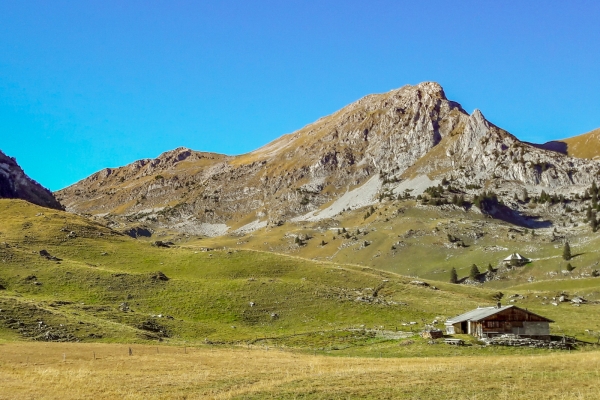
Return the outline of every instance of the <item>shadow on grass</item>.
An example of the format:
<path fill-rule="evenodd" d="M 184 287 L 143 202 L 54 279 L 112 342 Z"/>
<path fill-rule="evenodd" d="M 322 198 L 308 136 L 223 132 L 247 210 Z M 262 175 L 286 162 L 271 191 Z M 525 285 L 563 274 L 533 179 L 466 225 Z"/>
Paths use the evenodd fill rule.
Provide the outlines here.
<path fill-rule="evenodd" d="M 533 229 L 544 228 L 552 227 L 552 222 L 548 220 L 539 220 L 539 217 L 528 216 L 518 211 L 512 209 L 502 204 L 496 204 L 483 212 L 494 219 L 498 219 L 520 227 Z"/>

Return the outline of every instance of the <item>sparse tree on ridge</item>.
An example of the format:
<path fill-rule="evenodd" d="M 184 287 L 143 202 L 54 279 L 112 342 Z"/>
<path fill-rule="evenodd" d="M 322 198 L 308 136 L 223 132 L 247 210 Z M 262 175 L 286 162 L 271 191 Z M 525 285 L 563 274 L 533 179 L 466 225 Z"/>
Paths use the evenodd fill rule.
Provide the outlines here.
<path fill-rule="evenodd" d="M 450 283 L 454 283 L 455 285 L 458 281 L 458 278 L 457 273 L 455 268 L 454 267 L 451 269 L 450 276 Z"/>
<path fill-rule="evenodd" d="M 471 278 L 469 279 L 475 280 L 480 273 L 480 272 L 476 264 L 473 264 L 471 267 L 469 277 Z"/>
<path fill-rule="evenodd" d="M 570 246 L 568 242 L 566 242 L 563 249 L 563 259 L 568 261 L 569 260 L 572 258 Z"/>

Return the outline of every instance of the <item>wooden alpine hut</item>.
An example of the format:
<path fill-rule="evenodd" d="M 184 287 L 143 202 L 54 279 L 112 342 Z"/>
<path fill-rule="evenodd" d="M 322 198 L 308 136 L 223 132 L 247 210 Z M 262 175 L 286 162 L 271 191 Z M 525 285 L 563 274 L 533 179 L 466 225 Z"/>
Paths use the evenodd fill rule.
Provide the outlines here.
<path fill-rule="evenodd" d="M 506 334 L 511 334 L 541 340 L 550 340 L 550 332 L 549 323 L 555 322 L 547 318 L 513 305 L 506 306 L 502 306 L 499 302 L 497 307 L 481 307 L 452 318 L 446 321 L 445 325 L 447 334 L 469 334 L 481 338 L 491 337 Z"/>

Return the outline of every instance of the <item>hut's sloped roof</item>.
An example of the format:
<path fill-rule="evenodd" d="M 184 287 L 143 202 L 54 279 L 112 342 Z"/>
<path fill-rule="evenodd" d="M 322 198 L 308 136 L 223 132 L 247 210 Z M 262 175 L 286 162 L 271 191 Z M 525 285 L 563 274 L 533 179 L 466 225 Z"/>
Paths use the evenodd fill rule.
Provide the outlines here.
<path fill-rule="evenodd" d="M 555 322 L 547 318 L 531 312 L 527 310 L 522 309 L 513 305 L 509 305 L 507 306 L 503 306 L 499 308 L 495 307 L 488 307 L 478 308 L 452 318 L 446 321 L 446 325 L 451 325 L 465 321 L 479 321 L 493 315 L 504 311 L 508 309 L 513 308 L 520 310 L 527 313 L 535 315 L 549 322 Z"/>
<path fill-rule="evenodd" d="M 453 324 L 465 321 L 476 321 L 494 314 L 512 307 L 514 306 L 510 305 L 508 306 L 504 306 L 499 308 L 495 307 L 488 307 L 478 308 L 465 313 L 447 320 L 446 324 Z"/>

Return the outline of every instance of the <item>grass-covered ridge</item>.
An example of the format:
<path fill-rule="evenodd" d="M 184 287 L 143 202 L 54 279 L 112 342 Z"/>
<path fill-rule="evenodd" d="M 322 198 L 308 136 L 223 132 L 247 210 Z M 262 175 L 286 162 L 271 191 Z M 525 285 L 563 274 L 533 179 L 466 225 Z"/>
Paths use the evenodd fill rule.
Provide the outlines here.
<path fill-rule="evenodd" d="M 119 234 L 75 215 L 41 208 L 19 201 L 1 200 L 0 219 L 3 223 L 0 235 L 0 282 L 6 288 L 0 292 L 3 315 L 23 323 L 28 337 L 35 337 L 50 329 L 83 340 L 125 341 L 160 337 L 173 341 L 249 341 L 266 337 L 282 337 L 312 332 L 323 332 L 352 327 L 397 329 L 404 322 L 428 322 L 489 301 L 492 292 L 442 284 L 437 291 L 408 284 L 411 279 L 369 268 L 314 261 L 256 251 L 226 250 L 205 252 L 193 247 L 160 248 Z M 5 319 L 2 332 L 15 332 L 14 325 Z M 47 260 L 38 253 L 42 249 L 62 261 Z M 169 281 L 157 279 L 158 270 L 167 276 Z M 48 328 L 35 326 L 40 318 Z M 130 311 L 122 311 L 126 302 Z"/>
<path fill-rule="evenodd" d="M 22 201 L 0 200 L 0 285 L 0 336 L 6 340 L 18 338 L 126 342 L 152 340 L 164 340 L 173 343 L 262 343 L 350 355 L 383 353 L 388 355 L 413 354 L 391 339 L 396 331 L 416 331 L 436 319 L 441 323 L 447 318 L 481 305 L 490 305 L 497 288 L 481 288 L 429 280 L 438 290 L 411 284 L 412 278 L 354 264 L 320 261 L 256 250 L 228 249 L 205 251 L 193 245 L 162 248 L 123 235 L 76 215 L 37 207 Z M 557 286 L 527 285 L 514 290 L 502 288 L 507 297 L 516 292 L 527 296 L 516 303 L 555 320 L 554 333 L 574 335 L 587 340 L 595 340 L 595 332 L 600 330 L 597 305 L 590 304 L 577 308 L 567 305 L 555 307 L 542 303 L 542 296 L 554 296 L 560 289 L 559 280 Z M 577 290 L 591 298 L 600 291 L 599 279 L 578 280 Z M 38 254 L 42 249 L 61 261 L 50 260 Z M 169 278 L 165 281 L 158 272 Z M 417 352 L 428 351 L 426 346 Z"/>

